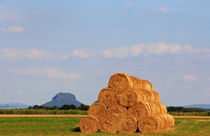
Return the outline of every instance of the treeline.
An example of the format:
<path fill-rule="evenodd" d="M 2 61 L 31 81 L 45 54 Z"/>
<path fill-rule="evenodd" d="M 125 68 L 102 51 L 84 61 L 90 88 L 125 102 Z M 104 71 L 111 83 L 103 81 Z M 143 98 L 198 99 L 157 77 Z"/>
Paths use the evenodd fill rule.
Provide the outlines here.
<path fill-rule="evenodd" d="M 77 110 L 55 110 L 39 109 L 0 109 L 0 114 L 9 114 L 13 115 L 11 114 L 16 115 L 65 115 L 69 114 L 78 115 L 87 115 L 87 111 Z"/>
<path fill-rule="evenodd" d="M 207 112 L 207 109 L 195 108 L 187 108 L 176 106 L 169 106 L 168 108 L 167 106 L 167 111 L 170 112 Z"/>
<path fill-rule="evenodd" d="M 73 105 L 64 105 L 61 107 L 52 106 L 54 107 L 47 107 L 42 105 L 38 105 L 30 106 L 26 109 L 0 109 L 0 114 L 11 114 L 24 115 L 28 115 L 32 114 L 39 115 L 47 114 L 52 115 L 60 115 L 65 114 L 63 115 L 70 114 L 83 115 L 87 115 L 87 111 L 89 108 L 89 106 L 84 104 L 79 105 L 81 106 L 76 106 L 72 104 Z"/>
<path fill-rule="evenodd" d="M 175 106 L 171 106 L 167 107 L 167 109 L 168 113 L 174 116 L 210 116 L 210 112 L 209 109 L 193 108 L 187 108 Z"/>
<path fill-rule="evenodd" d="M 61 107 L 53 106 L 54 107 L 49 107 L 41 105 L 39 105 L 29 106 L 28 109 L 38 109 L 53 110 L 76 110 L 87 111 L 89 109 L 89 105 L 82 104 L 79 106 L 75 106 L 74 104 L 68 105 L 66 104 Z"/>

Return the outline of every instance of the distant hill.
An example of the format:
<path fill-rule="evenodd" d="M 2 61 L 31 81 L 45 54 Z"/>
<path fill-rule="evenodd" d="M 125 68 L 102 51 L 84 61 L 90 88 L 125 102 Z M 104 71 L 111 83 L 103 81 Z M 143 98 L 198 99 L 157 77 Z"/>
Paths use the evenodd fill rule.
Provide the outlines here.
<path fill-rule="evenodd" d="M 199 108 L 206 109 L 210 109 L 210 104 L 195 104 L 191 105 L 183 106 L 185 108 Z"/>
<path fill-rule="evenodd" d="M 64 104 L 68 104 L 69 105 L 74 104 L 76 106 L 80 106 L 81 103 L 78 101 L 76 99 L 75 95 L 74 95 L 71 93 L 63 93 L 61 92 L 57 94 L 52 98 L 52 100 L 42 105 L 49 107 L 55 106 L 60 107 L 64 105 Z"/>
<path fill-rule="evenodd" d="M 29 107 L 29 106 L 24 104 L 18 103 L 10 103 L 6 104 L 0 104 L 0 109 L 25 109 Z"/>

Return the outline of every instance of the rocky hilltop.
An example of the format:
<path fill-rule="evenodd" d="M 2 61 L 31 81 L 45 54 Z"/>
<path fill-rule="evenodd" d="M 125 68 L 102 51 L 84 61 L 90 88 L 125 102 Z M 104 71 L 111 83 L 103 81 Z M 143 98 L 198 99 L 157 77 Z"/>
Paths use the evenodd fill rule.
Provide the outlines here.
<path fill-rule="evenodd" d="M 79 106 L 81 103 L 77 100 L 76 99 L 75 95 L 74 95 L 71 93 L 65 93 L 61 92 L 57 94 L 52 98 L 52 100 L 42 105 L 49 107 L 55 106 L 60 107 L 64 105 L 64 104 L 68 104 L 69 105 L 74 104 L 75 106 Z"/>

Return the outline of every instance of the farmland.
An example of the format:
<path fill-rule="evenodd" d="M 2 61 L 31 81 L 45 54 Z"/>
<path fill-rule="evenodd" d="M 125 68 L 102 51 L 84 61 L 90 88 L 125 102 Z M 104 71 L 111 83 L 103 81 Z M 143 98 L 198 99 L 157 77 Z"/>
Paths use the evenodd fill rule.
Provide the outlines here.
<path fill-rule="evenodd" d="M 0 116 L 0 136 L 11 136 L 16 135 L 21 136 L 31 136 L 36 135 L 40 136 L 45 135 L 50 136 L 67 135 L 76 136 L 85 135 L 78 131 L 78 129 L 74 126 L 77 126 L 82 116 L 73 115 L 75 116 L 67 115 L 64 116 L 60 115 L 49 115 L 43 116 L 45 115 L 40 115 L 32 116 L 34 115 L 24 116 L 17 116 L 13 115 L 7 116 L 3 115 L 5 116 Z M 122 134 L 100 133 L 95 133 L 85 134 L 88 136 L 92 136 L 113 135 L 128 135 L 149 136 L 181 136 L 185 135 L 196 136 L 202 135 L 203 136 L 209 136 L 210 132 L 210 118 L 208 117 L 176 117 L 175 120 L 175 126 L 169 130 L 156 133 L 143 134 L 139 133 L 131 134 Z"/>

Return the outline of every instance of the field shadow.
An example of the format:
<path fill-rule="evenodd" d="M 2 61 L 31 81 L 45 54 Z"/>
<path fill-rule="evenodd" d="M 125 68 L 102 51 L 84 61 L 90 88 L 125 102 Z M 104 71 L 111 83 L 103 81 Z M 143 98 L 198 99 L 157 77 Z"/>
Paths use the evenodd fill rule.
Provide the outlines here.
<path fill-rule="evenodd" d="M 80 126 L 77 126 L 73 128 L 72 131 L 73 132 L 81 132 L 80 128 L 78 127 Z"/>

